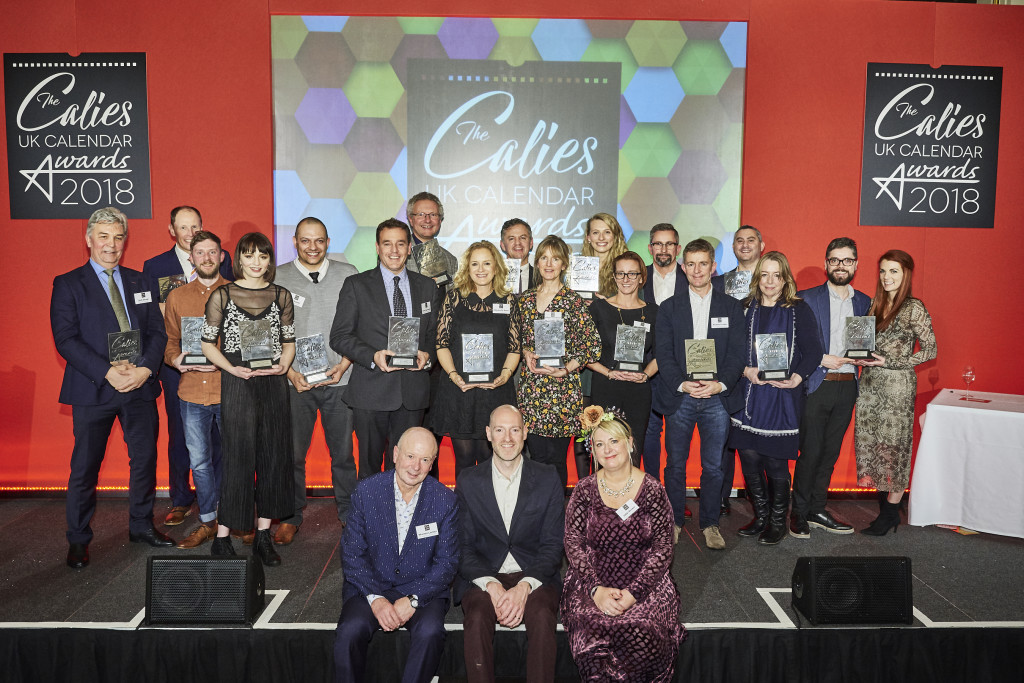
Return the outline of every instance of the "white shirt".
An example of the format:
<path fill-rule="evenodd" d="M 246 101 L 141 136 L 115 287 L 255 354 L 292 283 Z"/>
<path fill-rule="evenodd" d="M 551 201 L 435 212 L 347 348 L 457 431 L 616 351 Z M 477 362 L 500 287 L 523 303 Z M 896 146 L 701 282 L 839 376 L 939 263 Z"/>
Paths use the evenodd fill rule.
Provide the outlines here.
<path fill-rule="evenodd" d="M 520 265 L 519 282 L 519 289 L 514 293 L 518 294 L 526 291 L 532 287 L 529 276 L 530 272 L 529 262 L 528 260 Z"/>
<path fill-rule="evenodd" d="M 410 501 L 406 503 L 401 492 L 398 485 L 397 477 L 395 474 L 394 483 L 394 497 L 396 522 L 398 537 L 398 548 L 399 554 L 401 554 L 406 537 L 408 533 L 418 500 L 419 494 L 423 486 L 418 486 Z M 369 594 L 367 597 L 368 603 L 372 604 L 374 600 L 382 596 L 375 594 Z"/>
<path fill-rule="evenodd" d="M 830 338 L 828 354 L 841 357 L 846 350 L 844 342 L 846 318 L 854 316 L 853 302 L 854 290 L 848 283 L 846 287 L 847 295 L 845 299 L 841 298 L 830 285 L 826 285 L 829 296 L 830 308 L 830 318 L 829 322 Z M 848 363 L 835 370 L 827 370 L 831 372 L 856 373 L 856 367 Z"/>
<path fill-rule="evenodd" d="M 674 295 L 675 292 L 676 280 L 679 274 L 679 268 L 673 263 L 673 267 L 667 275 L 663 276 L 659 273 L 656 267 L 652 269 L 653 280 L 652 281 L 655 303 L 660 306 L 664 300 Z"/>
<path fill-rule="evenodd" d="M 178 244 L 175 244 L 174 251 L 184 274 L 188 279 L 190 281 L 194 280 L 197 276 L 194 271 L 194 267 L 190 259 L 190 253 L 182 250 Z"/>
<path fill-rule="evenodd" d="M 304 276 L 308 280 L 312 283 L 312 279 L 310 275 L 311 272 L 319 272 L 318 281 L 322 282 L 329 266 L 330 258 L 324 258 L 321 262 L 318 268 L 311 271 L 297 259 L 293 262 L 298 272 Z"/>
<path fill-rule="evenodd" d="M 692 287 L 688 287 L 689 298 L 691 306 L 693 330 L 693 339 L 699 340 L 704 339 L 708 339 L 708 331 L 710 319 L 710 308 L 713 290 L 711 287 L 703 298 L 693 290 Z M 726 384 L 719 382 L 723 392 L 727 390 Z M 682 382 L 676 390 L 682 392 Z"/>
<path fill-rule="evenodd" d="M 496 500 L 506 532 L 510 531 L 513 514 L 517 504 L 521 481 L 523 462 L 521 457 L 516 468 L 510 477 L 505 477 L 498 468 L 493 456 L 491 461 L 492 484 Z M 509 551 L 498 573 L 507 574 L 523 571 Z M 496 577 L 487 576 L 476 579 L 472 582 L 482 590 L 486 590 L 488 583 L 493 582 L 500 583 Z M 533 591 L 543 584 L 533 577 L 524 577 L 521 581 L 527 582 Z"/>

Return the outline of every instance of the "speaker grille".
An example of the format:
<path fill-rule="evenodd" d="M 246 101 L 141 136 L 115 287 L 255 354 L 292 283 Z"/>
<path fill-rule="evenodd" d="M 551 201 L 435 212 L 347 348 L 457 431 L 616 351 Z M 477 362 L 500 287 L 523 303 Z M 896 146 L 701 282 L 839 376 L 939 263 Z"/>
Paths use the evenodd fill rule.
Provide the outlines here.
<path fill-rule="evenodd" d="M 152 557 L 150 561 L 149 573 L 147 623 L 175 624 L 214 623 L 250 623 L 263 605 L 263 585 L 261 568 L 257 564 L 254 568 L 249 557 L 227 558 L 166 558 Z"/>
<path fill-rule="evenodd" d="M 793 604 L 814 624 L 834 623 L 849 624 L 913 623 L 910 560 L 905 557 L 839 558 L 799 558 L 793 577 Z"/>

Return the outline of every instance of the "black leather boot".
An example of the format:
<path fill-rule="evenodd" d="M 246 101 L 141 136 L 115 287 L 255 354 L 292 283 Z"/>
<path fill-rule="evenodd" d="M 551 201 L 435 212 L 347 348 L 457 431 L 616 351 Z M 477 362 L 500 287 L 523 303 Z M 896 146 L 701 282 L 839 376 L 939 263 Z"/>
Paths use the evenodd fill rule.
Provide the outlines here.
<path fill-rule="evenodd" d="M 880 510 L 879 516 L 860 532 L 866 535 L 879 536 L 885 536 L 891 528 L 895 534 L 900 522 L 900 503 L 889 503 L 886 497 L 882 497 L 879 502 Z"/>
<path fill-rule="evenodd" d="M 756 536 L 762 533 L 768 526 L 769 505 L 765 479 L 761 471 L 751 472 L 743 471 L 746 494 L 752 505 L 754 517 L 752 521 L 737 531 L 739 536 Z"/>
<path fill-rule="evenodd" d="M 281 564 L 281 557 L 275 550 L 272 537 L 269 529 L 264 530 L 257 530 L 253 544 L 253 551 L 261 560 L 264 565 L 269 566 L 277 566 Z"/>
<path fill-rule="evenodd" d="M 786 478 L 771 479 L 770 484 L 772 489 L 769 522 L 768 528 L 758 537 L 759 544 L 771 545 L 778 544 L 788 533 L 787 519 L 788 515 L 790 498 L 790 477 L 787 472 Z"/>

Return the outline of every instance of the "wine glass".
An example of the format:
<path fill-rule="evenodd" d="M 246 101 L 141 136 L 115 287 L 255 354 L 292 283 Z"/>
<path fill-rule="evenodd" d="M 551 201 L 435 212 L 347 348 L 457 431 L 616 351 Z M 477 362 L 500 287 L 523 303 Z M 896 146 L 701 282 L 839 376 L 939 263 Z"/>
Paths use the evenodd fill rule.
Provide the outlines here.
<path fill-rule="evenodd" d="M 970 396 L 970 385 L 976 378 L 974 366 L 968 365 L 963 369 L 962 378 L 964 381 L 967 389 L 966 393 L 965 400 L 970 401 L 972 400 Z"/>

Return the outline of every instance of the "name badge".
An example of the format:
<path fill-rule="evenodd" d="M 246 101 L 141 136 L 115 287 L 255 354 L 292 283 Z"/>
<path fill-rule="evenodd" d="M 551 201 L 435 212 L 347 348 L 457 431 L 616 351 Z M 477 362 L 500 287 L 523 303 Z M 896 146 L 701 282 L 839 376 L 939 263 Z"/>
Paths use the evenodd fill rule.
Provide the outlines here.
<path fill-rule="evenodd" d="M 544 315 L 544 319 L 562 319 L 563 317 L 562 312 L 558 311 L 545 311 Z"/>
<path fill-rule="evenodd" d="M 303 307 L 304 302 L 306 297 L 293 293 L 292 294 L 293 300 L 293 304 L 297 307 Z"/>
<path fill-rule="evenodd" d="M 139 304 L 148 303 L 152 302 L 152 296 L 150 291 L 143 292 L 134 293 L 134 300 L 135 304 Z"/>
<path fill-rule="evenodd" d="M 632 500 L 627 500 L 621 507 L 616 510 L 616 514 L 623 520 L 627 519 L 639 509 L 639 506 Z"/>
<path fill-rule="evenodd" d="M 729 321 L 727 317 L 721 317 L 717 318 L 711 318 L 711 327 L 716 329 L 729 328 Z"/>
<path fill-rule="evenodd" d="M 421 314 L 429 314 L 431 311 L 431 303 L 429 302 L 425 302 L 421 304 Z"/>
<path fill-rule="evenodd" d="M 510 314 L 510 304 L 503 304 L 497 303 L 493 305 L 493 312 L 497 314 Z"/>
<path fill-rule="evenodd" d="M 416 526 L 415 529 L 417 535 L 417 539 L 421 539 L 438 536 L 439 532 L 437 523 L 428 523 L 422 525 Z"/>
<path fill-rule="evenodd" d="M 651 328 L 651 324 L 641 321 L 635 321 L 633 324 L 634 327 L 641 327 L 645 329 L 645 331 L 650 332 Z"/>

